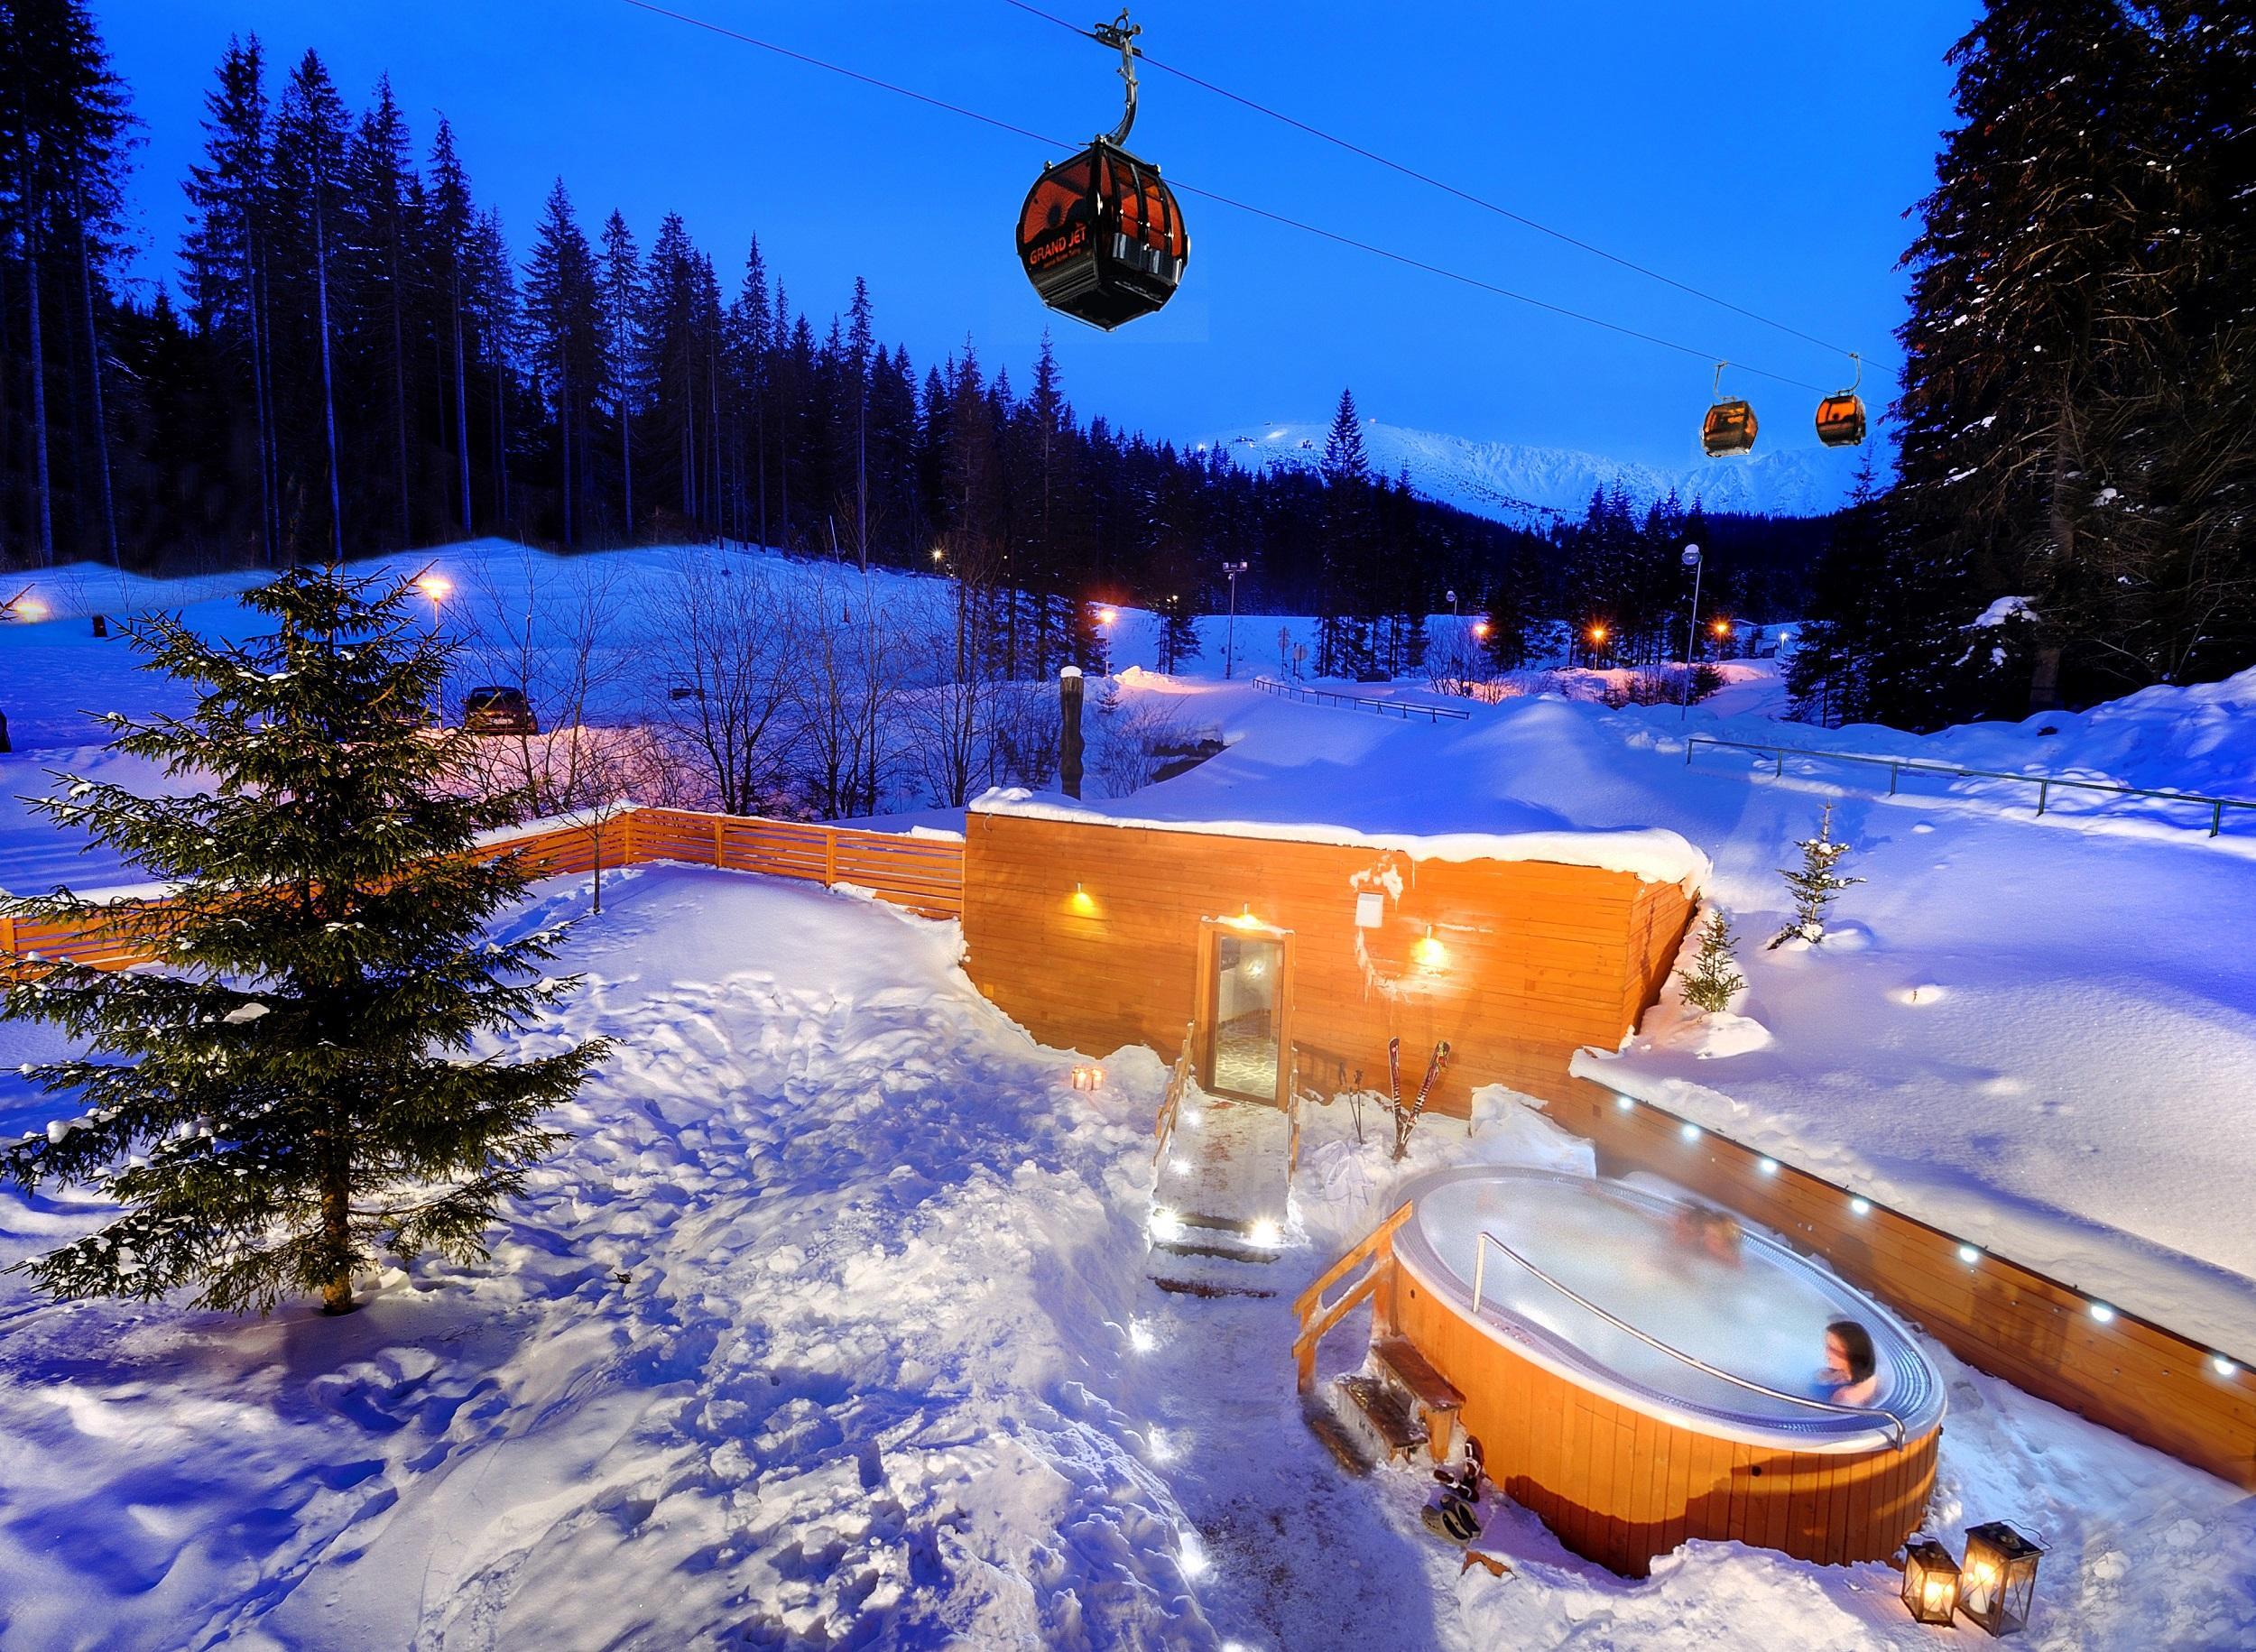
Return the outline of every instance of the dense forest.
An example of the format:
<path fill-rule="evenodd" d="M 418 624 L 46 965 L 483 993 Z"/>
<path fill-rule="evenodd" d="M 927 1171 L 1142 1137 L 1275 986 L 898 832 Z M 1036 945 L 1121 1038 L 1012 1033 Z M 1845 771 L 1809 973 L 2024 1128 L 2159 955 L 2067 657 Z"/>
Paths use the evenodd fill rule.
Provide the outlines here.
<path fill-rule="evenodd" d="M 2245 4 L 2123 5 L 2120 0 L 1993 0 L 1954 51 L 1956 114 L 1905 263 L 1911 279 L 1895 485 L 1849 511 L 1813 579 L 1813 618 L 1792 681 L 1802 715 L 1829 722 L 1867 718 L 1913 727 L 2094 701 L 2153 684 L 2213 680 L 2256 663 L 2256 20 Z"/>
<path fill-rule="evenodd" d="M 1639 516 L 1617 492 L 1571 531 L 1539 536 L 1412 497 L 1404 479 L 1371 474 L 1351 427 L 1319 474 L 1245 472 L 1222 453 L 1185 450 L 1077 413 L 1047 347 L 1015 383 L 971 343 L 920 370 L 905 346 L 881 338 L 874 297 L 862 281 L 826 321 L 798 307 L 754 241 L 726 269 L 670 214 L 643 245 L 618 211 L 596 223 L 559 180 L 521 253 L 477 195 L 445 119 L 419 140 L 387 80 L 355 113 L 315 53 L 279 69 L 253 38 L 231 44 L 207 90 L 202 154 L 188 178 L 178 291 L 127 281 L 125 184 L 135 120 L 83 0 L 8 0 L 0 138 L 0 323 L 7 360 L 0 379 L 0 504 L 9 559 L 31 567 L 91 558 L 149 570 L 291 564 L 497 533 L 561 549 L 715 538 L 948 572 L 1007 595 L 989 605 L 1013 669 L 1085 651 L 1087 598 L 1140 601 L 1182 618 L 1220 605 L 1225 560 L 1251 564 L 1237 594 L 1246 608 L 1323 614 L 1326 670 L 1407 668 L 1424 637 L 1413 618 L 1448 605 L 1494 610 L 1497 663 L 1515 662 L 1523 619 L 1562 613 L 1608 619 L 1628 656 L 1651 656 L 1683 595 L 1670 543 L 1687 525 L 1672 501 Z M 1818 526 L 1729 519 L 1693 527 L 1735 549 L 1718 603 L 1789 614 Z"/>

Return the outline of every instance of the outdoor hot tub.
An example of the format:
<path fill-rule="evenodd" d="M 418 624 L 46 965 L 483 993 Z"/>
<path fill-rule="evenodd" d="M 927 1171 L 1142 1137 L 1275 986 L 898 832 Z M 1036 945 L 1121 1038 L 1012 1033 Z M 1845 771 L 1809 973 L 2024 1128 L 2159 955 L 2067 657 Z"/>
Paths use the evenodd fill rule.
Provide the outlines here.
<path fill-rule="evenodd" d="M 1477 1166 L 1431 1173 L 1404 1189 L 1413 1213 L 1392 1234 L 1393 1273 L 1381 1311 L 1465 1397 L 1459 1420 L 1483 1445 L 1488 1474 L 1512 1498 L 1539 1515 L 1568 1549 L 1633 1576 L 1687 1538 L 1739 1540 L 1828 1564 L 1887 1558 L 1919 1524 L 1932 1484 L 1945 1398 L 1940 1376 L 1895 1315 L 1816 1264 L 1752 1232 L 1741 1237 L 1736 1265 L 1686 1246 L 1677 1229 L 1686 1204 L 1616 1182 L 1538 1170 Z M 1817 1380 L 1828 1323 L 1857 1320 L 1873 1338 L 1879 1384 L 1868 1407 L 1835 1406 Z"/>

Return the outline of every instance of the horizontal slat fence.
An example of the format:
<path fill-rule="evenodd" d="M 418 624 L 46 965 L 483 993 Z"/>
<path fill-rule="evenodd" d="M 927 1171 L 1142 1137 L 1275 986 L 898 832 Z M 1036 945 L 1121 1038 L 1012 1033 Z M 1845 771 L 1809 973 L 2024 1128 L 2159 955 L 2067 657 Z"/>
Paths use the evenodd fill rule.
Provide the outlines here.
<path fill-rule="evenodd" d="M 606 869 L 662 862 L 687 863 L 864 889 L 883 900 L 934 918 L 961 915 L 964 854 L 960 841 L 676 809 L 636 808 L 603 822 L 547 827 L 480 846 L 477 858 L 520 857 L 535 876 L 587 874 L 600 863 Z M 155 958 L 164 907 L 158 901 L 136 904 L 119 920 L 51 924 L 0 917 L 0 955 L 123 968 Z"/>

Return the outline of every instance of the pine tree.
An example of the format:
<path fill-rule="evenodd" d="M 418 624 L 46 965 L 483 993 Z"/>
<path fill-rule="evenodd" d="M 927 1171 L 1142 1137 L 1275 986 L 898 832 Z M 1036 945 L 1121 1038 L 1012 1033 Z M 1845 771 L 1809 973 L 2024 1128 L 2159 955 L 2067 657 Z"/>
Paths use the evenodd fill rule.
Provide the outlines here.
<path fill-rule="evenodd" d="M 467 798 L 448 783 L 467 758 L 465 735 L 430 734 L 419 714 L 442 684 L 446 656 L 414 617 L 411 590 L 305 569 L 244 598 L 278 629 L 238 643 L 211 643 L 163 616 L 134 629 L 149 664 L 195 692 L 192 713 L 143 724 L 112 714 L 113 752 L 213 780 L 204 793 L 147 799 L 114 784 L 79 780 L 37 806 L 57 826 L 81 826 L 175 891 L 162 899 L 97 905 L 63 891 L 0 902 L 15 918 L 101 921 L 161 946 L 162 972 L 38 964 L 8 977 L 0 1013 L 55 1023 L 91 1052 L 30 1069 L 45 1093 L 81 1098 L 85 1113 L 8 1148 L 0 1163 L 20 1186 L 86 1184 L 125 1208 L 100 1230 L 21 1266 L 54 1295 L 154 1297 L 185 1286 L 217 1310 L 266 1310 L 289 1295 L 319 1292 L 326 1312 L 346 1312 L 376 1249 L 476 1258 L 501 1204 L 558 1139 L 539 1115 L 569 1098 L 605 1050 L 599 1039 L 518 1062 L 463 1059 L 479 1034 L 503 1035 L 532 1022 L 572 984 L 541 975 L 561 931 L 488 939 L 486 926 L 524 890 L 527 875 L 511 862 L 470 859 L 476 832 L 504 820 L 515 799 Z"/>
<path fill-rule="evenodd" d="M 1815 946 L 1825 941 L 1825 918 L 1842 891 L 1863 881 L 1860 878 L 1842 878 L 1835 869 L 1852 846 L 1831 838 L 1832 803 L 1823 808 L 1818 834 L 1798 844 L 1804 857 L 1799 869 L 1780 871 L 1794 903 L 1795 918 L 1769 944 L 1772 950 L 1789 940 L 1798 938 Z"/>
<path fill-rule="evenodd" d="M 1681 974 L 1683 1000 L 1705 1012 L 1718 1013 L 1728 1011 L 1732 998 L 1748 984 L 1737 968 L 1734 950 L 1735 940 L 1727 919 L 1720 909 L 1712 909 L 1701 932 L 1700 947 L 1691 966 Z"/>
<path fill-rule="evenodd" d="M 1379 607 L 1371 585 L 1374 530 L 1368 458 L 1351 389 L 1344 389 L 1323 449 L 1324 523 L 1318 608 L 1318 676 L 1359 675 L 1372 664 L 1373 623 Z"/>
<path fill-rule="evenodd" d="M 49 347 L 46 289 L 60 300 L 80 283 L 67 283 L 91 212 L 106 220 L 117 198 L 124 149 L 133 122 L 125 97 L 84 0 L 18 0 L 0 9 L 0 217 L 11 252 L 21 260 L 30 386 L 35 553 L 42 566 L 56 561 L 54 500 L 60 488 L 50 452 L 49 380 L 70 374 L 67 353 Z M 48 259 L 51 242 L 60 256 Z"/>
<path fill-rule="evenodd" d="M 621 444 L 624 519 L 628 540 L 637 538 L 638 525 L 633 503 L 633 421 L 639 392 L 642 294 L 639 251 L 624 217 L 615 209 L 603 228 L 602 301 L 613 365 L 615 415 Z"/>

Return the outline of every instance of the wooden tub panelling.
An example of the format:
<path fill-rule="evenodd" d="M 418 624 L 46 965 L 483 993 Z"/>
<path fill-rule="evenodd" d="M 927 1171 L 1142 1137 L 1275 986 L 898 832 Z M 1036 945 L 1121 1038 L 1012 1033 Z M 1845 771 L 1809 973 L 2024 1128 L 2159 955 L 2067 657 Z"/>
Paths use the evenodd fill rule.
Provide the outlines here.
<path fill-rule="evenodd" d="M 1376 1310 L 1394 1330 L 1407 1336 L 1465 1398 L 1460 1420 L 1484 1448 L 1487 1474 L 1508 1496 L 1538 1515 L 1569 1550 L 1626 1575 L 1644 1576 L 1652 1560 L 1688 1539 L 1743 1541 L 1823 1564 L 1887 1559 L 1921 1521 L 1934 1481 L 1939 1427 L 1898 1449 L 1803 1454 L 1752 1445 L 1687 1429 L 1581 1388 L 1509 1348 L 1426 1287 L 1398 1261 L 1384 1273 Z"/>

